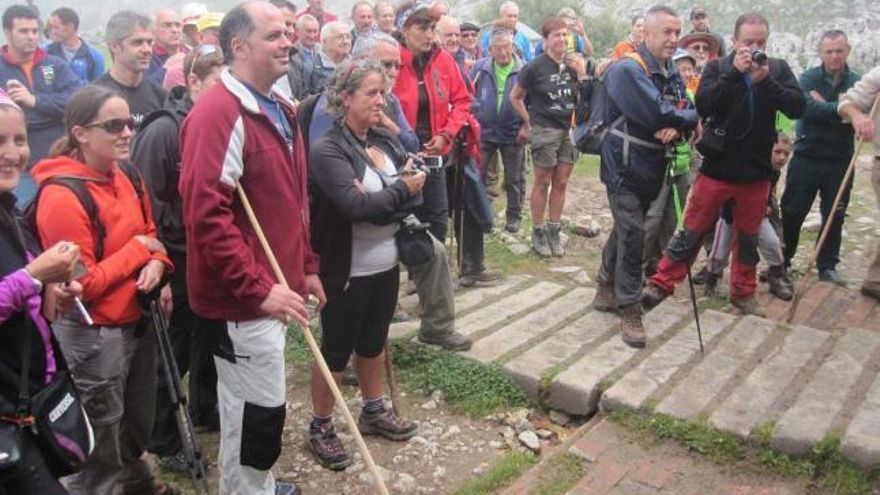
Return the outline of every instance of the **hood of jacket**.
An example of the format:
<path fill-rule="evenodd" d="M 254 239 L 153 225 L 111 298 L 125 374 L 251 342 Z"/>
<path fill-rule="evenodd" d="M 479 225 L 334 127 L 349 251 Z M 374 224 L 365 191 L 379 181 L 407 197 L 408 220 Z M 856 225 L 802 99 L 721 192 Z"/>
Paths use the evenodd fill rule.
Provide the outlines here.
<path fill-rule="evenodd" d="M 43 160 L 36 164 L 31 171 L 34 180 L 39 184 L 52 177 L 62 176 L 73 177 L 85 180 L 90 180 L 98 182 L 105 182 L 109 180 L 108 176 L 69 156 L 60 156 Z"/>

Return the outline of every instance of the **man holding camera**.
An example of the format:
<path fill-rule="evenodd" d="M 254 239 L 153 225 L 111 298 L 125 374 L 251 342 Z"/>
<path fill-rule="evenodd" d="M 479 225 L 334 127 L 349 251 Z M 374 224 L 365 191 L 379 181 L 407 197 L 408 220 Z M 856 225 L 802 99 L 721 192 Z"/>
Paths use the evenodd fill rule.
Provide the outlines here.
<path fill-rule="evenodd" d="M 709 62 L 704 70 L 696 98 L 697 111 L 705 121 L 705 134 L 697 146 L 705 158 L 695 183 L 685 212 L 684 227 L 669 243 L 656 273 L 650 280 L 643 293 L 643 306 L 653 308 L 674 291 L 675 285 L 685 277 L 690 263 L 699 249 L 701 237 L 714 223 L 720 208 L 728 199 L 734 199 L 733 224 L 738 238 L 732 252 L 730 301 L 745 313 L 764 316 L 755 299 L 757 252 L 757 236 L 765 211 L 770 185 L 772 148 L 776 140 L 775 119 L 779 110 L 792 119 L 801 118 L 807 104 L 798 82 L 787 63 L 780 59 L 769 59 L 764 51 L 769 34 L 769 23 L 761 14 L 752 12 L 741 15 L 735 23 L 733 53 L 727 57 Z"/>

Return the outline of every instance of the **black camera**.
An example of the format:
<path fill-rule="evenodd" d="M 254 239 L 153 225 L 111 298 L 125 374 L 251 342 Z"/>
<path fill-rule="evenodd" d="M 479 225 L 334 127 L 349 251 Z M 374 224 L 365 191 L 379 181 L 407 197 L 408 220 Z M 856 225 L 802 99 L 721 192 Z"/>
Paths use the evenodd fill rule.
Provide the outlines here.
<path fill-rule="evenodd" d="M 768 60 L 768 55 L 763 50 L 755 49 L 751 51 L 751 60 L 755 63 L 759 65 L 763 65 L 767 64 Z"/>

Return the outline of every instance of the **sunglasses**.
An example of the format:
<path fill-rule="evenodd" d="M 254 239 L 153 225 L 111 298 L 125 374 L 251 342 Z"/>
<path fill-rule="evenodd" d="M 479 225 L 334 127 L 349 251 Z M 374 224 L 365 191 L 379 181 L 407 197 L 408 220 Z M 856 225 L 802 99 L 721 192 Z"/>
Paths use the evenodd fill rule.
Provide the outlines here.
<path fill-rule="evenodd" d="M 114 134 L 120 134 L 126 127 L 133 131 L 136 127 L 136 123 L 133 117 L 129 117 L 127 118 L 111 119 L 103 122 L 95 123 L 82 126 L 84 128 L 100 128 L 109 133 Z"/>
<path fill-rule="evenodd" d="M 218 47 L 213 44 L 203 44 L 198 47 L 196 54 L 193 58 L 188 71 L 186 73 L 187 75 L 192 73 L 194 67 L 196 63 L 201 56 L 207 56 L 218 51 Z"/>
<path fill-rule="evenodd" d="M 464 32 L 466 33 L 462 33 L 461 36 L 463 38 L 476 38 L 478 37 L 478 33 L 476 32 Z"/>
<path fill-rule="evenodd" d="M 696 50 L 694 51 L 708 52 L 709 50 L 709 46 L 705 44 L 693 44 L 689 46 L 689 49 Z"/>

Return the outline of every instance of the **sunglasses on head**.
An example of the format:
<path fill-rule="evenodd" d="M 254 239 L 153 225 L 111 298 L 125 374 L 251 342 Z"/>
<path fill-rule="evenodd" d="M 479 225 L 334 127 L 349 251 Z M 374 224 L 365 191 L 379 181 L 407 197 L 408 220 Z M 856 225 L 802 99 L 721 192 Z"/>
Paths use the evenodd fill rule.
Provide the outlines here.
<path fill-rule="evenodd" d="M 188 71 L 187 74 L 191 74 L 195 65 L 199 58 L 203 56 L 207 56 L 218 51 L 218 47 L 213 44 L 203 44 L 198 47 L 196 55 L 193 58 Z"/>
<path fill-rule="evenodd" d="M 129 117 L 127 118 L 112 119 L 102 122 L 94 123 L 82 126 L 84 128 L 100 128 L 109 133 L 114 134 L 120 134 L 127 126 L 130 130 L 134 131 L 136 127 L 135 118 Z"/>

